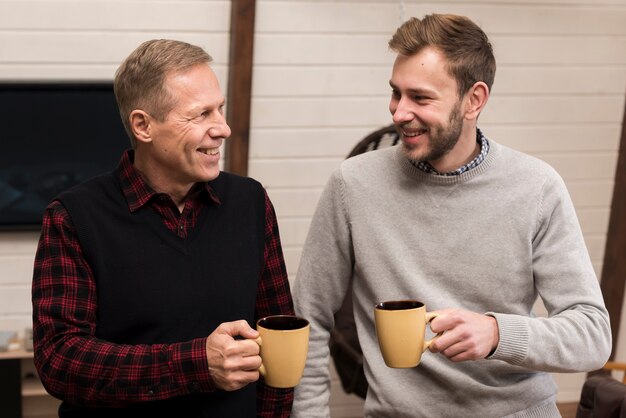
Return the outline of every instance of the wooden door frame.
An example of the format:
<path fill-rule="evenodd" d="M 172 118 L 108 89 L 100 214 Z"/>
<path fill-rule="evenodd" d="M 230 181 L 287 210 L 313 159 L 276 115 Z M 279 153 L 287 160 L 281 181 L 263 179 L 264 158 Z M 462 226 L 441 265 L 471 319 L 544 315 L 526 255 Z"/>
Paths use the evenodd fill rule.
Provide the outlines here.
<path fill-rule="evenodd" d="M 618 153 L 618 158 L 608 230 L 601 279 L 601 287 L 607 309 L 610 315 L 613 340 L 612 344 L 611 361 L 615 357 L 623 307 L 626 278 L 626 105 L 622 121 L 621 138 Z"/>
<path fill-rule="evenodd" d="M 256 0 L 231 0 L 230 42 L 229 67 L 227 103 L 227 122 L 231 129 L 231 136 L 226 142 L 225 170 L 243 176 L 247 176 L 248 170 L 249 146 L 251 107 L 253 55 L 255 23 L 255 12 Z"/>

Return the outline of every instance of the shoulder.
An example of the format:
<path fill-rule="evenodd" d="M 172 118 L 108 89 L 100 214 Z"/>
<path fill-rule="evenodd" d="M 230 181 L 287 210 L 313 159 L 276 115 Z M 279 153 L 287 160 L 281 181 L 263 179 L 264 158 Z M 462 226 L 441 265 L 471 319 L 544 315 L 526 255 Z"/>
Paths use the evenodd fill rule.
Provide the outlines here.
<path fill-rule="evenodd" d="M 384 164 L 388 163 L 398 151 L 399 146 L 392 146 L 384 148 L 370 151 L 354 156 L 343 161 L 341 165 L 344 167 L 357 167 L 361 168 L 373 164 Z"/>
<path fill-rule="evenodd" d="M 532 196 L 536 196 L 538 202 L 546 202 L 552 200 L 556 202 L 570 199 L 566 184 L 557 170 L 544 160 L 505 146 L 490 141 L 496 156 L 494 167 L 495 179 L 511 193 L 519 192 L 519 196 L 526 196 L 529 200 Z"/>
<path fill-rule="evenodd" d="M 399 145 L 386 148 L 367 152 L 347 159 L 343 161 L 338 169 L 343 177 L 348 178 L 354 177 L 359 178 L 374 176 L 378 176 L 390 172 L 395 161 L 399 150 Z"/>
<path fill-rule="evenodd" d="M 65 202 L 80 199 L 96 199 L 100 196 L 104 196 L 105 195 L 104 191 L 109 190 L 115 187 L 115 179 L 113 173 L 107 173 L 92 178 L 72 187 L 69 189 L 60 193 L 55 199 L 61 202 Z"/>
<path fill-rule="evenodd" d="M 514 149 L 490 140 L 490 146 L 497 158 L 500 169 L 513 175 L 528 179 L 536 178 L 541 179 L 551 178 L 552 179 L 560 179 L 558 172 L 547 162 L 539 158 Z"/>

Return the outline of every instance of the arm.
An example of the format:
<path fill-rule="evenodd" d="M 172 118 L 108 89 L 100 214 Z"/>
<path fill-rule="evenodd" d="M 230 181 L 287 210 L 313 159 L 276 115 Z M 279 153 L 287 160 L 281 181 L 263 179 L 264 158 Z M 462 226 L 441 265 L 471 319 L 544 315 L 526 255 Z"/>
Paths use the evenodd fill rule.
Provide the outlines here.
<path fill-rule="evenodd" d="M 434 352 L 440 352 L 453 361 L 475 360 L 489 357 L 536 370 L 555 372 L 591 371 L 600 368 L 606 361 L 611 351 L 611 337 L 609 319 L 594 271 L 589 258 L 571 200 L 561 179 L 556 175 L 546 179 L 538 204 L 536 225 L 532 225 L 534 231 L 532 245 L 532 269 L 535 287 L 548 311 L 548 318 L 538 318 L 507 313 L 477 313 L 456 309 L 441 310 L 432 323 L 433 332 L 446 332 L 429 347 Z"/>
<path fill-rule="evenodd" d="M 54 202 L 47 209 L 44 216 L 41 235 L 36 255 L 32 290 L 35 361 L 43 383 L 47 390 L 56 397 L 78 405 L 117 407 L 134 402 L 160 400 L 191 393 L 213 391 L 215 387 L 208 370 L 205 338 L 176 344 L 130 345 L 115 344 L 96 338 L 98 302 L 96 284 L 90 267 L 85 260 L 74 228 L 66 211 L 60 203 Z"/>
<path fill-rule="evenodd" d="M 274 209 L 269 197 L 265 193 L 265 208 L 266 216 L 264 257 L 265 263 L 259 285 L 256 306 L 256 319 L 271 315 L 284 314 L 294 314 L 293 302 L 291 296 L 286 268 L 283 257 L 278 226 Z M 265 418 L 276 418 L 281 417 L 286 418 L 290 416 L 293 400 L 293 389 L 277 389 L 266 386 L 261 378 L 258 384 L 257 393 L 257 416 Z"/>
<path fill-rule="evenodd" d="M 330 376 L 328 367 L 330 357 L 328 344 L 330 332 L 334 325 L 334 314 L 339 308 L 344 298 L 352 273 L 354 261 L 348 217 L 343 200 L 344 185 L 339 171 L 336 171 L 331 177 L 321 197 L 314 215 L 304 247 L 294 288 L 294 301 L 298 315 L 310 320 L 311 332 L 308 357 L 303 379 L 296 389 L 293 417 L 329 417 Z"/>
<path fill-rule="evenodd" d="M 611 333 L 608 313 L 605 307 L 597 278 L 594 272 L 572 202 L 561 178 L 555 173 L 545 181 L 537 211 L 537 223 L 534 227 L 535 233 L 532 242 L 532 258 L 535 287 L 548 312 L 548 318 L 523 317 L 499 313 L 490 313 L 498 320 L 500 342 L 492 358 L 538 370 L 553 372 L 571 372 L 596 370 L 604 365 L 611 352 Z"/>

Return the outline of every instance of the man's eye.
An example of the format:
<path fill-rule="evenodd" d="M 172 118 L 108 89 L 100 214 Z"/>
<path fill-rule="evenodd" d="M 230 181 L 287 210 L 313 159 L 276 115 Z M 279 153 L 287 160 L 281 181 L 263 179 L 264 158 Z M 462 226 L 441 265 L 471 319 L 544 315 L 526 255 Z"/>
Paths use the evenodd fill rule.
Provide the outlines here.
<path fill-rule="evenodd" d="M 399 98 L 400 96 L 400 95 L 399 91 L 395 90 L 392 90 L 391 94 L 393 98 Z"/>

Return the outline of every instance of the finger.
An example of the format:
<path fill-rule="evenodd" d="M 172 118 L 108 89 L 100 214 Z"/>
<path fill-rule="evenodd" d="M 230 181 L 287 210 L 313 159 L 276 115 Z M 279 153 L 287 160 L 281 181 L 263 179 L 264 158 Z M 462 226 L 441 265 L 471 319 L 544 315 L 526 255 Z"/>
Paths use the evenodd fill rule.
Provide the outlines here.
<path fill-rule="evenodd" d="M 440 310 L 432 311 L 432 313 L 436 313 L 439 315 L 430 322 L 430 326 L 431 330 L 435 333 L 440 333 L 449 330 L 453 328 L 460 323 L 461 320 L 459 310 L 457 309 L 444 309 Z"/>
<path fill-rule="evenodd" d="M 250 356 L 257 356 L 260 352 L 260 347 L 256 341 L 251 339 L 244 340 L 240 340 L 236 342 L 240 345 L 240 348 L 241 355 L 245 357 Z"/>
<path fill-rule="evenodd" d="M 228 322 L 222 323 L 218 328 L 221 332 L 229 335 L 232 337 L 240 336 L 244 338 L 250 339 L 254 339 L 258 337 L 258 332 L 250 327 L 247 321 L 243 320 L 237 320 L 239 321 Z"/>
<path fill-rule="evenodd" d="M 256 370 L 251 370 L 249 371 L 239 371 L 235 373 L 230 374 L 226 380 L 220 385 L 220 389 L 221 388 L 227 391 L 232 391 L 240 389 L 250 383 L 257 381 L 260 377 L 260 373 Z"/>
<path fill-rule="evenodd" d="M 232 339 L 224 342 L 219 350 L 221 353 L 221 358 L 225 360 L 229 359 L 237 361 L 241 358 L 255 356 L 259 356 L 260 349 L 257 343 L 253 340 L 241 340 Z"/>
<path fill-rule="evenodd" d="M 477 354 L 476 350 L 467 347 L 464 349 L 460 349 L 455 351 L 451 351 L 444 353 L 442 353 L 452 361 L 455 362 L 470 361 L 483 359 L 484 356 Z"/>
<path fill-rule="evenodd" d="M 467 354 L 467 352 L 462 352 L 458 354 L 450 357 L 447 357 L 450 361 L 455 362 L 461 362 L 469 360 L 471 360 Z"/>
<path fill-rule="evenodd" d="M 242 381 L 246 384 L 251 383 L 256 381 L 260 379 L 260 374 L 257 367 L 257 369 L 254 369 L 246 371 L 242 371 Z"/>
<path fill-rule="evenodd" d="M 262 363 L 262 358 L 258 355 L 253 355 L 249 356 L 242 356 L 232 357 L 226 360 L 224 364 L 224 370 L 230 373 L 237 373 L 243 371 L 255 371 L 259 369 Z"/>
<path fill-rule="evenodd" d="M 459 343 L 458 343 L 448 347 L 441 351 L 439 352 L 443 355 L 452 360 L 453 358 L 461 356 L 462 357 L 467 351 L 463 344 Z"/>
<path fill-rule="evenodd" d="M 261 367 L 262 361 L 261 357 L 257 355 L 253 356 L 249 356 L 242 359 L 241 366 L 241 370 L 246 371 L 257 371 Z"/>
<path fill-rule="evenodd" d="M 248 382 L 252 382 L 257 381 L 260 377 L 259 369 L 260 365 L 259 363 L 259 367 L 256 368 L 245 372 L 246 374 L 246 378 Z"/>
<path fill-rule="evenodd" d="M 445 351 L 456 344 L 459 344 L 462 340 L 459 335 L 459 334 L 453 331 L 448 331 L 434 339 L 429 348 L 431 352 L 436 353 Z"/>
<path fill-rule="evenodd" d="M 463 341 L 453 345 L 452 345 L 440 353 L 449 358 L 449 359 L 453 361 L 462 361 L 483 359 L 485 357 L 484 353 L 480 349 L 480 347 L 476 344 L 474 340 L 463 340 Z"/>

